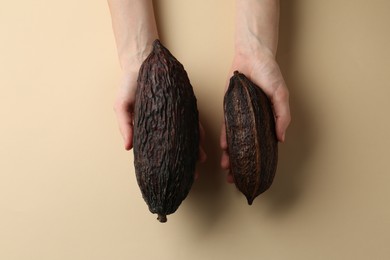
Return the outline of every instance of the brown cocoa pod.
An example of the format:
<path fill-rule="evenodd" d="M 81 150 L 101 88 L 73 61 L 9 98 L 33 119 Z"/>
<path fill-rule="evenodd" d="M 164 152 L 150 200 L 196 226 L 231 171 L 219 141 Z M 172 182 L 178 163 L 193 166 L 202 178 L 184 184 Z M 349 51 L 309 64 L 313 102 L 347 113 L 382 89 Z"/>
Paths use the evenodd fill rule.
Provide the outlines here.
<path fill-rule="evenodd" d="M 226 128 L 226 133 L 230 163 L 230 170 L 236 186 L 246 197 L 249 205 L 251 205 L 254 199 L 269 188 L 273 181 L 277 167 L 278 153 L 278 143 L 275 130 L 275 123 L 272 106 L 266 94 L 243 74 L 236 71 L 230 80 L 229 86 L 224 97 L 224 112 Z"/>
<path fill-rule="evenodd" d="M 187 74 L 183 66 L 157 39 L 153 44 L 153 50 L 143 63 L 139 72 L 134 111 L 134 127 L 133 140 L 134 162 L 136 177 L 143 197 L 152 213 L 158 214 L 158 220 L 166 223 L 168 214 L 174 213 L 188 194 L 194 181 L 195 165 L 198 158 L 199 140 L 199 130 L 197 102 Z"/>

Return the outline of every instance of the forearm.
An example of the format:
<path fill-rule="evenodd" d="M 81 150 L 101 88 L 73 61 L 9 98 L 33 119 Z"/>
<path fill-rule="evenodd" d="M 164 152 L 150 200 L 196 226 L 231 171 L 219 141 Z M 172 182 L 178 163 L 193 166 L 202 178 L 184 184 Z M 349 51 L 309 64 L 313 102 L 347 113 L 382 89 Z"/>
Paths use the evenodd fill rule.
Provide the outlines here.
<path fill-rule="evenodd" d="M 268 50 L 274 57 L 277 49 L 278 39 L 279 13 L 279 0 L 236 0 L 236 20 L 235 47 L 236 51 L 240 51 L 245 48 L 248 49 L 258 49 L 260 45 L 264 50 Z"/>
<path fill-rule="evenodd" d="M 122 70 L 126 71 L 137 70 L 142 62 L 151 51 L 153 41 L 158 38 L 158 34 L 154 14 L 152 0 L 108 0 L 112 21 L 112 25 L 116 42 L 119 59 Z"/>

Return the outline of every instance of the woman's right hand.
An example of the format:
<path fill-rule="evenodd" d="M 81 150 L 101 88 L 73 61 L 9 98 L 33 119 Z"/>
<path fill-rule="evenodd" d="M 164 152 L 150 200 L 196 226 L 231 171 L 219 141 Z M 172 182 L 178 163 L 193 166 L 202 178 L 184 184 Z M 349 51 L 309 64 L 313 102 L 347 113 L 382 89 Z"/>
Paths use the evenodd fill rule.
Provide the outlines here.
<path fill-rule="evenodd" d="M 282 75 L 274 56 L 271 51 L 260 44 L 255 44 L 250 46 L 245 46 L 237 50 L 234 58 L 229 77 L 230 78 L 236 70 L 246 75 L 247 77 L 264 91 L 272 103 L 276 128 L 277 141 L 284 142 L 287 128 L 291 120 L 289 104 L 289 93 Z M 226 170 L 229 170 L 227 180 L 230 184 L 234 182 L 233 177 L 230 171 L 230 164 L 226 134 L 225 124 L 223 123 L 221 131 L 220 144 L 223 151 L 221 159 L 221 167 Z M 225 91 L 226 91 L 228 86 L 227 85 Z"/>

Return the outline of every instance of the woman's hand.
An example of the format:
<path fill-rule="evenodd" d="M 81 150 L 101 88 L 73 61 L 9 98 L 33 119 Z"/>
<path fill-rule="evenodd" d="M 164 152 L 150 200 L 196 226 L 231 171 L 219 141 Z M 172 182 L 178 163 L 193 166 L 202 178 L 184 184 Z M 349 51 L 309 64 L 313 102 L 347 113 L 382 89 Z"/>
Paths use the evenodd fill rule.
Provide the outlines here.
<path fill-rule="evenodd" d="M 116 114 L 120 132 L 122 136 L 124 144 L 124 149 L 128 150 L 132 149 L 133 145 L 133 131 L 134 109 L 135 97 L 137 85 L 137 72 L 128 72 L 123 76 L 121 85 L 120 85 L 114 106 L 114 110 Z"/>
<path fill-rule="evenodd" d="M 155 39 L 158 39 L 158 33 L 154 13 L 152 0 L 107 0 L 111 14 L 113 30 L 116 42 L 119 60 L 123 74 L 122 79 L 117 96 L 114 107 L 117 117 L 120 131 L 124 140 L 124 146 L 126 150 L 130 150 L 133 145 L 133 115 L 138 73 L 142 63 L 152 50 L 152 44 Z"/>
<path fill-rule="evenodd" d="M 276 124 L 276 134 L 279 141 L 284 142 L 285 138 L 286 130 L 290 122 L 289 95 L 287 88 L 278 65 L 275 59 L 278 39 L 279 11 L 279 0 L 236 0 L 236 19 L 235 24 L 236 28 L 235 37 L 235 53 L 231 70 L 229 74 L 228 79 L 232 76 L 234 71 L 236 70 L 242 73 L 263 90 L 269 98 L 273 106 L 274 117 Z M 220 144 L 223 151 L 221 159 L 221 167 L 228 170 L 230 167 L 225 125 L 223 123 L 220 139 Z M 230 184 L 234 182 L 233 177 L 229 171 L 227 180 Z"/>
<path fill-rule="evenodd" d="M 137 80 L 140 67 L 143 62 L 152 50 L 153 41 L 159 38 L 154 13 L 152 0 L 108 0 L 110 10 L 112 19 L 112 24 L 117 46 L 119 59 L 123 73 L 122 79 L 114 106 L 120 130 L 124 143 L 125 150 L 131 150 L 133 146 L 133 133 L 134 107 L 137 85 Z M 206 155 L 201 145 L 204 138 L 204 132 L 203 127 L 199 123 L 200 143 L 198 159 L 201 163 L 206 160 Z M 197 178 L 197 172 L 194 177 Z"/>
<path fill-rule="evenodd" d="M 281 142 L 285 141 L 286 130 L 291 120 L 289 105 L 289 93 L 278 65 L 272 52 L 268 49 L 260 44 L 241 47 L 236 52 L 228 79 L 232 76 L 234 71 L 237 70 L 245 75 L 253 82 L 263 90 L 269 98 L 273 106 L 274 115 L 276 124 L 276 132 L 278 140 Z M 221 131 L 220 144 L 223 151 L 221 159 L 221 168 L 228 170 L 230 167 L 225 125 L 224 123 Z M 229 173 L 226 180 L 230 183 L 234 182 L 233 177 L 229 171 Z M 227 89 L 227 84 L 226 86 L 225 92 Z"/>
<path fill-rule="evenodd" d="M 125 149 L 128 150 L 132 149 L 133 145 L 133 132 L 134 110 L 135 97 L 136 93 L 138 72 L 141 64 L 141 62 L 134 60 L 133 64 L 133 68 L 126 72 L 123 77 L 122 82 L 119 88 L 118 92 L 114 106 L 114 110 L 116 114 L 120 132 L 123 138 L 124 146 Z M 199 148 L 199 153 L 198 158 L 199 162 L 204 162 L 207 157 L 202 146 L 205 135 L 205 132 L 200 122 L 199 124 L 200 141 Z M 195 177 L 196 179 L 198 176 L 198 172 L 196 172 Z M 139 61 L 143 61 L 145 59 L 140 58 Z"/>

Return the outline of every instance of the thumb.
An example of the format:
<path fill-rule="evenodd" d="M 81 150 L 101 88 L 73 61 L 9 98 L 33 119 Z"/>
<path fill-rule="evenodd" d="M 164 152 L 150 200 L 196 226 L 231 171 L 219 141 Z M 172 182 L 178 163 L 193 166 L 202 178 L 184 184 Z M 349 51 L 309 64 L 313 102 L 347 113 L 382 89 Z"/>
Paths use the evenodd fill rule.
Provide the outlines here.
<path fill-rule="evenodd" d="M 118 101 L 118 102 L 114 107 L 117 119 L 120 132 L 123 138 L 125 151 L 126 150 L 128 150 L 132 149 L 133 145 L 133 115 L 132 106 L 128 103 L 124 101 Z"/>

